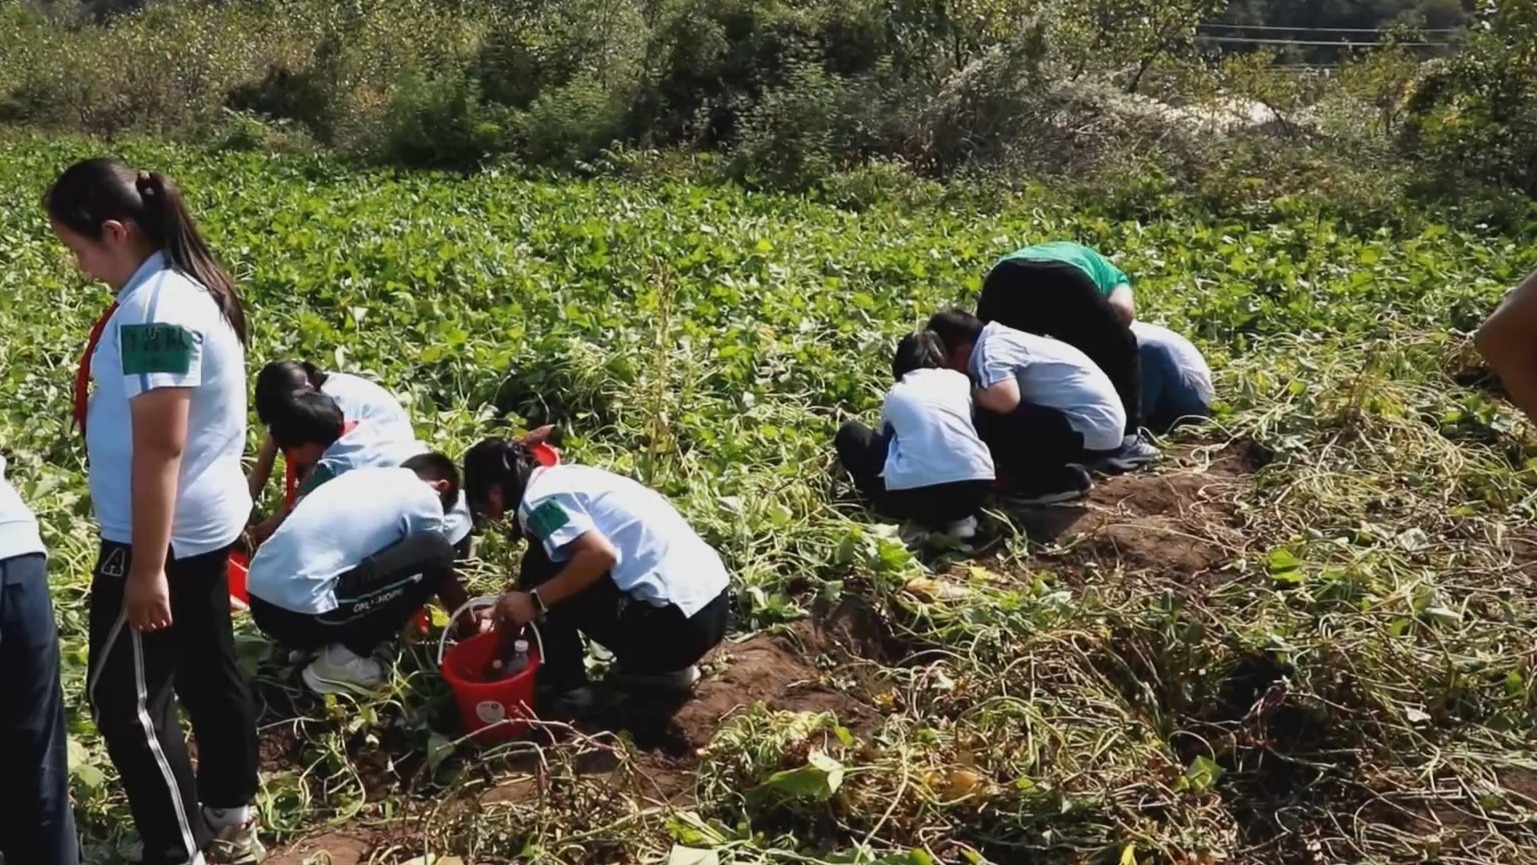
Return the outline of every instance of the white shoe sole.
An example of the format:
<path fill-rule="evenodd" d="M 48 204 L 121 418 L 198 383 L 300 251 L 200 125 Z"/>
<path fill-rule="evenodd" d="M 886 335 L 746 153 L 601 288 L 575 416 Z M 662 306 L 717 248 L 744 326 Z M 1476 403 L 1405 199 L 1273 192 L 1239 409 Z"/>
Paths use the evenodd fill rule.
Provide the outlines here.
<path fill-rule="evenodd" d="M 306 667 L 301 673 L 301 677 L 307 687 L 315 693 L 324 695 L 373 696 L 378 692 L 379 685 L 370 686 L 364 683 L 337 679 L 324 679 L 314 673 L 312 667 Z"/>
<path fill-rule="evenodd" d="M 636 674 L 627 675 L 622 673 L 615 675 L 614 682 L 622 687 L 686 693 L 693 690 L 702 677 L 697 666 L 690 666 L 682 675 L 660 674 L 656 675 Z"/>

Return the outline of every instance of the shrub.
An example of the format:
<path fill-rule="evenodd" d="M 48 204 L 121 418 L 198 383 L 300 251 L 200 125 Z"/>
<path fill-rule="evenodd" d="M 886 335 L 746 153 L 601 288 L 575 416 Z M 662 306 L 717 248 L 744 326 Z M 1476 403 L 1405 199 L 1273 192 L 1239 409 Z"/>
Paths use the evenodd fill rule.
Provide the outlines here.
<path fill-rule="evenodd" d="M 469 171 L 479 167 L 486 158 L 503 149 L 505 141 L 503 126 L 493 111 L 481 101 L 478 81 L 464 71 L 435 76 L 412 68 L 406 72 L 394 90 L 375 155 L 386 162 L 408 166 Z"/>

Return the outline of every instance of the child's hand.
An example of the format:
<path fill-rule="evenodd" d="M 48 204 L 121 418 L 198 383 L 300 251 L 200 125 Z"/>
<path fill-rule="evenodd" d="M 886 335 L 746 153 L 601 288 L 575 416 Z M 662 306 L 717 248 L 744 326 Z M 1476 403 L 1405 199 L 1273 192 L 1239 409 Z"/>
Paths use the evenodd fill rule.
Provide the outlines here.
<path fill-rule="evenodd" d="M 514 591 L 501 596 L 495 609 L 497 627 L 510 627 L 521 629 L 538 618 L 539 607 L 528 592 Z"/>

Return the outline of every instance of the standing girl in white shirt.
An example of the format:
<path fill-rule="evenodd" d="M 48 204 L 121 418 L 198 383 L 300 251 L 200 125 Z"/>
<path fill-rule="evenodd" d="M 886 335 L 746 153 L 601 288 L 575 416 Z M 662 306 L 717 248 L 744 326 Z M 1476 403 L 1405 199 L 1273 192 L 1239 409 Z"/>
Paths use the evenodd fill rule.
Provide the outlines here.
<path fill-rule="evenodd" d="M 965 541 L 976 535 L 976 515 L 990 491 L 995 474 L 991 455 L 974 428 L 971 381 L 966 374 L 945 368 L 945 353 L 939 337 L 929 330 L 906 335 L 898 345 L 892 366 L 896 383 L 885 398 L 879 432 L 855 420 L 845 423 L 834 441 L 839 458 L 860 491 L 883 516 L 910 521 L 903 535 L 938 529 Z"/>
<path fill-rule="evenodd" d="M 250 514 L 251 500 L 240 461 L 246 440 L 245 313 L 232 281 L 207 248 L 172 181 L 159 174 L 134 170 L 115 159 L 94 159 L 72 165 L 49 188 L 45 203 L 54 230 L 86 274 L 107 284 L 116 297 L 87 359 L 94 388 L 84 415 L 91 498 L 102 537 L 90 595 L 90 663 L 87 698 L 124 786 L 142 844 L 144 865 L 200 865 L 206 850 L 213 861 L 251 863 L 263 858 L 252 801 L 258 785 L 257 738 L 249 686 L 237 662 L 229 611 L 227 559 Z M 178 695 L 191 721 L 200 751 L 196 779 L 177 717 Z"/>

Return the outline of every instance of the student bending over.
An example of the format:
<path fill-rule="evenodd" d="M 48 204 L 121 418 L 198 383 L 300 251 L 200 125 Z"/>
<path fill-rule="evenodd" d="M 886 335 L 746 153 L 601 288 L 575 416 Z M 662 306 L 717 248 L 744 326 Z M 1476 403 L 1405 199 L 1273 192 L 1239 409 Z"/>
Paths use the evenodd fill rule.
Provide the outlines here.
<path fill-rule="evenodd" d="M 928 327 L 939 335 L 952 369 L 968 371 L 978 389 L 976 427 L 981 439 L 988 444 L 997 466 L 1015 488 L 1015 500 L 1030 504 L 1052 504 L 1081 498 L 1093 485 L 1082 464 L 1093 463 L 1113 455 L 1120 448 L 1125 419 L 1123 405 L 1107 375 L 1082 352 L 1064 342 L 1015 330 L 996 323 L 984 326 L 976 317 L 956 309 L 934 315 Z"/>
<path fill-rule="evenodd" d="M 305 497 L 251 561 L 248 580 L 252 617 L 259 629 L 286 647 L 320 653 L 301 673 L 306 686 L 319 693 L 370 693 L 384 681 L 380 663 L 371 657 L 376 648 L 394 636 L 435 595 L 451 611 L 465 602 L 465 594 L 454 572 L 455 552 L 444 532 L 444 519 L 460 498 L 458 470 L 446 456 L 430 453 L 413 457 L 399 468 L 361 468 L 334 479 Z"/>
<path fill-rule="evenodd" d="M 254 391 L 254 406 L 259 422 L 269 428 L 275 414 L 281 410 L 295 392 L 318 391 L 334 399 L 348 422 L 366 423 L 383 438 L 410 441 L 416 437 L 407 414 L 397 399 L 380 385 L 363 377 L 341 373 L 326 373 L 308 362 L 286 360 L 268 363 L 257 376 Z M 278 450 L 269 433 L 265 439 L 248 480 L 253 498 L 260 496 L 269 479 Z"/>
<path fill-rule="evenodd" d="M 413 438 L 399 438 L 397 430 L 368 423 L 348 421 L 338 403 L 327 394 L 313 390 L 293 393 L 287 401 L 272 409 L 269 431 L 274 443 L 306 477 L 297 494 L 301 499 L 335 478 L 359 468 L 399 467 L 411 458 L 430 452 L 429 447 Z M 454 502 L 445 520 L 444 531 L 462 558 L 467 555 L 473 523 L 468 506 L 460 496 Z"/>
<path fill-rule="evenodd" d="M 1183 336 L 1165 327 L 1140 321 L 1132 322 L 1131 328 L 1138 342 L 1142 371 L 1142 405 L 1147 427 L 1158 433 L 1166 432 L 1183 423 L 1205 420 L 1211 417 L 1214 392 L 1211 370 L 1197 348 Z"/>
<path fill-rule="evenodd" d="M 931 331 L 919 331 L 901 339 L 892 365 L 896 383 L 886 395 L 879 433 L 855 420 L 840 428 L 834 443 L 840 460 L 853 477 L 857 488 L 881 515 L 909 521 L 902 534 L 911 535 L 918 531 L 941 530 L 963 541 L 976 535 L 976 515 L 991 489 L 995 474 L 991 455 L 974 428 L 971 381 L 966 374 L 945 368 L 945 353 L 939 337 Z"/>
<path fill-rule="evenodd" d="M 1058 339 L 1080 350 L 1108 376 L 1121 400 L 1126 422 L 1117 460 L 1130 466 L 1148 462 L 1160 456 L 1155 448 L 1141 438 L 1141 370 L 1137 343 L 1128 326 L 1136 316 L 1130 278 L 1103 255 L 1088 246 L 1069 242 L 1048 242 L 1024 247 L 998 260 L 985 278 L 976 313 L 983 323 L 999 323 L 1013 329 Z"/>
<path fill-rule="evenodd" d="M 529 540 L 516 590 L 502 596 L 496 609 L 497 624 L 505 631 L 537 622 L 545 652 L 540 687 L 555 695 L 557 713 L 577 714 L 593 706 L 593 693 L 587 685 L 581 633 L 607 648 L 617 660 L 616 681 L 622 685 L 688 692 L 699 678 L 696 663 L 725 637 L 731 600 L 728 574 L 717 552 L 702 539 L 663 496 L 629 479 L 595 468 L 570 465 L 539 467 L 527 445 L 495 438 L 476 445 L 465 457 L 465 484 L 472 511 L 493 520 L 514 512 L 518 529 Z"/>

